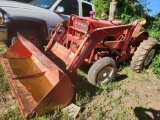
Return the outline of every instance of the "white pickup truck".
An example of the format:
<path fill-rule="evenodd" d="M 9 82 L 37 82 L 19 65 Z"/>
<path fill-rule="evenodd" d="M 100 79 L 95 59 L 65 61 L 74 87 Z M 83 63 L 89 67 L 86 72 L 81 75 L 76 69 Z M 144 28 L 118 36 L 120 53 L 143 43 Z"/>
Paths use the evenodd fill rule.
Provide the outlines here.
<path fill-rule="evenodd" d="M 69 19 L 69 15 L 74 14 L 78 15 L 79 16 L 89 16 L 89 12 L 92 11 L 96 12 L 95 11 L 94 5 L 91 3 L 87 2 L 83 0 L 32 0 L 29 4 L 12 1 L 0 1 L 0 41 L 10 42 L 9 43 L 9 44 L 13 44 L 17 38 L 17 32 L 21 33 L 24 36 L 30 40 L 35 45 L 39 48 L 41 48 L 44 42 L 50 37 L 50 33 L 53 28 L 60 22 Z"/>

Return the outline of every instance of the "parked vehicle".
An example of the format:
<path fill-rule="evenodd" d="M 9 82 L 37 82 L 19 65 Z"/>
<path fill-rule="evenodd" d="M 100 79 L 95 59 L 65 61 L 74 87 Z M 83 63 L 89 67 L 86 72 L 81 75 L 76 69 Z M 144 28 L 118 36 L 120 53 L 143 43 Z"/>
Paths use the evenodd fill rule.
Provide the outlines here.
<path fill-rule="evenodd" d="M 74 14 L 78 15 L 79 16 L 89 16 L 89 12 L 91 11 L 95 11 L 94 5 L 90 3 L 83 0 L 34 0 L 28 4 L 12 1 L 0 1 L 0 41 L 5 41 L 6 43 L 9 39 L 9 43 L 13 44 L 17 39 L 17 32 L 21 33 L 21 34 L 27 38 L 35 45 L 39 48 L 41 48 L 45 40 L 49 39 L 50 38 L 50 34 L 53 28 L 55 28 L 58 23 L 64 20 L 68 20 L 69 19 L 69 15 Z"/>

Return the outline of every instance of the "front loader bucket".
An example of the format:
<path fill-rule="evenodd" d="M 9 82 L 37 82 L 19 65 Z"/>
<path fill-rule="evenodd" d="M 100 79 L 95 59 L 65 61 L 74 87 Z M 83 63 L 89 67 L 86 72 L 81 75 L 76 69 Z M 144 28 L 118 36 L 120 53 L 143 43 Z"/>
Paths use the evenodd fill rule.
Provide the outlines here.
<path fill-rule="evenodd" d="M 69 77 L 57 66 L 30 42 L 24 38 L 20 35 L 18 36 L 19 40 L 17 40 L 15 44 L 9 48 L 7 52 L 3 55 L 1 62 L 8 79 L 13 92 L 16 99 L 19 104 L 19 107 L 25 118 L 31 116 L 36 113 L 41 114 L 48 112 L 56 108 L 62 107 L 68 104 L 71 100 L 73 96 L 73 87 Z"/>

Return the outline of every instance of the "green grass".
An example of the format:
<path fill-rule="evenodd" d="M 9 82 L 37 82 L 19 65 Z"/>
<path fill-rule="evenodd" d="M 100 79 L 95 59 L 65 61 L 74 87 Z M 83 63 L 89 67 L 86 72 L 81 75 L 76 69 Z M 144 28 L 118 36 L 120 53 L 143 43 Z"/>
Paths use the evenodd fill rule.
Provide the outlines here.
<path fill-rule="evenodd" d="M 9 90 L 10 88 L 9 89 L 9 84 L 4 73 L 1 63 L 0 65 L 0 92 L 4 92 Z"/>
<path fill-rule="evenodd" d="M 9 86 L 9 85 L 4 72 L 2 66 L 0 62 L 0 92 L 4 92 L 10 89 Z M 5 44 L 0 42 L 0 57 L 7 49 Z"/>
<path fill-rule="evenodd" d="M 151 68 L 156 75 L 160 78 L 160 46 L 158 49 L 158 53 L 157 54 L 153 60 L 151 66 Z"/>
<path fill-rule="evenodd" d="M 6 44 L 5 44 L 1 42 L 0 43 L 0 57 L 5 51 L 6 53 L 7 48 Z"/>
<path fill-rule="evenodd" d="M 23 118 L 18 108 L 14 109 L 15 110 L 12 109 L 8 109 L 6 114 L 0 115 L 0 120 L 23 120 Z"/>

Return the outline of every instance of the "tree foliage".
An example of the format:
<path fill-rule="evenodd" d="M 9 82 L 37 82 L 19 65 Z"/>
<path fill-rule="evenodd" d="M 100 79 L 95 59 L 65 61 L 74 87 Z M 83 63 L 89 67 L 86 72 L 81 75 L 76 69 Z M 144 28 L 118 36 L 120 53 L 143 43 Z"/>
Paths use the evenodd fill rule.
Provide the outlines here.
<path fill-rule="evenodd" d="M 155 16 L 154 17 L 151 22 L 152 23 L 148 26 L 148 30 L 150 34 L 150 36 L 151 36 L 159 40 L 159 44 L 160 42 L 160 12 Z"/>
<path fill-rule="evenodd" d="M 126 1 L 122 0 L 117 0 L 116 18 L 117 19 L 122 19 L 124 23 L 128 23 L 134 20 L 139 18 L 146 17 L 148 12 L 150 11 L 150 10 L 146 8 L 147 3 L 146 0 L 124 0 Z M 109 10 L 110 2 L 113 0 L 93 0 L 93 2 L 96 8 L 97 17 L 100 17 L 101 13 L 104 12 L 108 15 L 109 15 Z"/>

